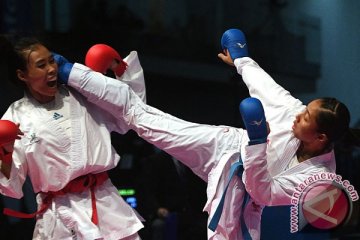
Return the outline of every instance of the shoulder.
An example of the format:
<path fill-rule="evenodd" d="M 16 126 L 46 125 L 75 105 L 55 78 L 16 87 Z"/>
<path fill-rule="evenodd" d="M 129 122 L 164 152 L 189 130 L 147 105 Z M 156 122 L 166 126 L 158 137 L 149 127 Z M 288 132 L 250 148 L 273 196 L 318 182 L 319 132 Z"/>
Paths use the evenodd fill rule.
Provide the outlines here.
<path fill-rule="evenodd" d="M 21 115 L 26 112 L 31 108 L 31 103 L 30 105 L 29 100 L 25 95 L 24 97 L 12 103 L 8 108 L 2 118 L 11 120 L 12 119 L 17 117 L 15 116 Z"/>

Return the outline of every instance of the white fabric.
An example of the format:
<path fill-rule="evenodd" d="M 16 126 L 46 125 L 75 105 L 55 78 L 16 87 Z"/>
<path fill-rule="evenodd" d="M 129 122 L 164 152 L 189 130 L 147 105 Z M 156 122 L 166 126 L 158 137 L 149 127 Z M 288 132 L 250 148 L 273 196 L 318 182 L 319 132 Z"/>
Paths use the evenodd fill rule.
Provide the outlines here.
<path fill-rule="evenodd" d="M 231 127 L 221 126 L 203 125 L 189 122 L 179 119 L 147 105 L 143 103 L 137 95 L 126 84 L 107 77 L 99 73 L 91 71 L 86 67 L 80 64 L 75 64 L 70 74 L 69 85 L 79 91 L 91 101 L 101 106 L 116 117 L 123 118 L 128 125 L 129 129 L 133 129 L 143 138 L 159 148 L 164 150 L 177 159 L 192 169 L 199 177 L 208 182 L 207 194 L 209 199 L 205 209 L 211 216 L 214 212 L 225 186 L 229 172 L 223 170 L 225 165 L 227 165 L 226 169 L 230 169 L 230 164 L 238 160 L 245 130 Z M 224 215 L 227 218 L 221 218 L 218 230 L 224 232 L 224 239 L 229 239 L 227 233 L 231 231 L 231 239 L 239 239 L 240 232 L 239 215 L 241 208 L 241 204 L 236 204 L 231 206 L 230 202 L 242 202 L 243 196 L 242 192 L 244 188 L 240 179 L 235 177 L 229 190 L 235 194 L 229 194 L 225 201 Z M 209 232 L 210 239 L 215 233 Z M 218 185 L 220 177 L 222 179 Z"/>
<path fill-rule="evenodd" d="M 244 164 L 245 170 L 244 179 L 246 187 L 249 193 L 256 202 L 269 206 L 276 205 L 291 205 L 291 197 L 294 189 L 308 177 L 320 172 L 335 172 L 335 157 L 333 151 L 304 161 L 293 167 L 288 169 L 289 164 L 295 155 L 300 143 L 294 136 L 292 132 L 292 126 L 297 114 L 304 110 L 305 106 L 297 99 L 291 96 L 289 92 L 284 89 L 280 86 L 250 58 L 235 59 L 235 64 L 249 90 L 250 95 L 260 99 L 264 107 L 266 118 L 269 123 L 271 129 L 267 144 L 260 144 L 245 147 L 244 156 Z"/>
<path fill-rule="evenodd" d="M 71 135 L 71 131 L 70 110 L 70 104 L 68 100 L 68 98 L 63 98 L 58 95 L 56 95 L 54 100 L 49 103 L 45 104 L 43 104 L 44 107 L 48 112 L 50 114 L 55 118 L 57 119 L 57 124 L 59 124 L 65 131 L 69 138 Z"/>
<path fill-rule="evenodd" d="M 135 93 L 125 84 L 91 71 L 84 66 L 76 63 L 70 75 L 69 85 L 87 97 L 89 101 L 99 105 L 119 119 L 124 119 L 129 128 L 135 130 L 138 135 L 159 148 L 164 150 L 189 167 L 200 177 L 208 183 L 207 192 L 208 199 L 204 209 L 212 216 L 219 202 L 227 181 L 231 164 L 238 160 L 241 153 L 245 166 L 244 182 L 253 199 L 247 206 L 245 210 L 245 220 L 253 239 L 260 239 L 260 224 L 262 208 L 259 203 L 269 205 L 279 205 L 290 204 L 289 198 L 294 190 L 294 186 L 307 176 L 318 171 L 334 171 L 334 157 L 331 153 L 308 160 L 291 169 L 284 171 L 299 145 L 299 141 L 293 137 L 291 127 L 296 114 L 304 109 L 303 104 L 278 85 L 250 58 L 245 58 L 234 62 L 248 87 L 252 96 L 257 97 L 263 102 L 267 119 L 270 123 L 271 131 L 269 138 L 269 148 L 266 143 L 247 147 L 248 138 L 246 132 L 242 129 L 224 126 L 216 126 L 192 123 L 177 118 L 147 105 L 143 103 Z M 233 178 L 226 196 L 223 212 L 219 225 L 215 232 L 208 231 L 208 239 L 242 239 L 240 221 L 241 204 L 244 196 L 244 185 L 240 178 Z"/>
<path fill-rule="evenodd" d="M 28 95 L 13 103 L 8 109 L 2 119 L 7 119 L 19 124 L 24 135 L 21 139 L 16 141 L 13 156 L 13 162 L 9 180 L 0 171 L 0 193 L 15 198 L 23 197 L 22 186 L 28 174 L 36 193 L 60 190 L 69 182 L 77 177 L 91 173 L 99 173 L 113 168 L 119 163 L 119 157 L 111 144 L 110 132 L 115 131 L 123 134 L 128 130 L 123 125 L 123 121 L 116 119 L 110 114 L 97 106 L 89 102 L 76 92 L 61 87 L 55 99 L 61 103 L 69 101 L 70 113 L 71 138 L 63 124 L 58 123 L 62 119 L 54 116 L 54 112 L 49 111 L 49 105 L 42 105 Z M 73 193 L 57 197 L 56 196 L 48 210 L 37 218 L 33 239 L 78 239 L 122 239 L 132 235 L 137 238 L 136 232 L 143 227 L 140 217 L 119 195 L 117 190 L 109 179 L 100 186 L 96 188 L 95 192 L 99 223 L 98 227 L 91 222 L 92 212 L 90 190 L 82 193 Z M 38 205 L 42 202 L 43 194 L 37 194 Z M 63 112 L 63 105 L 57 106 L 59 112 Z"/>
<path fill-rule="evenodd" d="M 128 65 L 127 69 L 126 70 L 123 74 L 122 76 L 116 76 L 117 79 L 125 83 L 130 86 L 133 91 L 139 96 L 144 103 L 146 103 L 146 93 L 144 75 L 143 70 L 139 61 L 137 52 L 135 51 L 131 51 L 129 55 L 123 59 Z"/>

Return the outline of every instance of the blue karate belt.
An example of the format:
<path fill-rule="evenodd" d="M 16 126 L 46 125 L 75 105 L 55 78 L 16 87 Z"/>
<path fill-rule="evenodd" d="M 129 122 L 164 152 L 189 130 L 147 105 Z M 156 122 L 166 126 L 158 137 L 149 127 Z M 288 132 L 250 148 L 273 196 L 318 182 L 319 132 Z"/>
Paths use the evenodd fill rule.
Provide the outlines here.
<path fill-rule="evenodd" d="M 227 190 L 231 181 L 234 176 L 238 176 L 241 180 L 244 169 L 243 164 L 241 157 L 240 157 L 239 161 L 232 164 L 228 181 L 225 188 L 220 201 L 216 210 L 208 226 L 209 230 L 215 231 L 218 225 L 222 212 L 225 198 Z M 242 205 L 242 209 L 240 218 L 242 231 L 244 240 L 251 240 L 251 237 L 245 224 L 244 219 L 244 210 L 246 205 L 249 201 L 250 197 L 246 191 L 245 189 L 245 194 L 244 199 Z"/>

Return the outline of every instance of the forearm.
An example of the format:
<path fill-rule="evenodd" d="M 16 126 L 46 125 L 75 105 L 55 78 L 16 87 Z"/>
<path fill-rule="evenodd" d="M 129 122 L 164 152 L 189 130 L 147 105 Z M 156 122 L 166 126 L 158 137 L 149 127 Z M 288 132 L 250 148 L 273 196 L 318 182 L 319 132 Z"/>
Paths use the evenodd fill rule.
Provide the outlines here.
<path fill-rule="evenodd" d="M 137 94 L 144 103 L 146 103 L 146 91 L 144 75 L 142 67 L 138 58 L 138 55 L 136 51 L 132 51 L 124 60 L 128 65 L 128 66 L 126 70 L 121 77 L 117 76 L 116 77 L 117 79 L 125 83 L 130 86 L 133 91 Z"/>
<path fill-rule="evenodd" d="M 285 185 L 270 176 L 268 169 L 266 157 L 266 150 L 267 144 L 265 143 L 245 147 L 244 171 L 245 179 L 245 186 L 247 190 L 250 195 L 257 203 L 262 204 L 267 206 L 280 205 L 286 205 L 290 204 L 291 195 L 286 190 Z"/>
<path fill-rule="evenodd" d="M 289 105 L 287 106 L 296 105 L 302 105 L 302 103 L 297 99 L 290 95 L 289 91 L 285 90 L 283 87 L 276 83 L 272 77 L 267 73 L 251 58 L 246 57 L 242 58 L 236 59 L 234 63 L 237 69 L 237 72 L 241 75 L 244 82 L 247 86 L 249 90 L 250 95 L 257 98 L 261 100 L 263 104 L 265 109 L 270 106 Z"/>
<path fill-rule="evenodd" d="M 2 161 L 0 161 L 0 170 L 1 172 L 5 177 L 9 179 L 10 178 L 11 166 L 10 164 L 7 164 Z"/>
<path fill-rule="evenodd" d="M 0 194 L 15 198 L 20 198 L 23 196 L 22 189 L 23 180 L 23 176 L 26 176 L 20 171 L 18 171 L 15 167 L 14 169 L 13 163 L 9 159 L 6 155 L 5 157 L 6 159 L 4 162 L 4 158 L 2 155 L 0 158 Z M 12 155 L 12 153 L 9 154 Z"/>
<path fill-rule="evenodd" d="M 1 171 L 3 175 L 9 179 L 10 177 L 11 168 L 12 164 L 11 165 L 12 159 L 12 152 L 8 152 L 3 146 L 0 146 L 0 171 Z"/>

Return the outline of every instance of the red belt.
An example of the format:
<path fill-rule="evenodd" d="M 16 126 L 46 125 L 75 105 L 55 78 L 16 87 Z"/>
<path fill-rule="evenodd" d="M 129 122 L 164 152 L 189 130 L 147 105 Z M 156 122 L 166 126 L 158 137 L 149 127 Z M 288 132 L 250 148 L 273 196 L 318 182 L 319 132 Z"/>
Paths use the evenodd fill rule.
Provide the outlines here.
<path fill-rule="evenodd" d="M 64 195 L 68 193 L 77 193 L 82 192 L 90 188 L 91 193 L 92 209 L 92 217 L 91 219 L 94 224 L 98 225 L 98 220 L 96 204 L 95 192 L 95 188 L 100 185 L 108 179 L 108 176 L 106 172 L 103 172 L 98 174 L 90 174 L 79 177 L 73 180 L 67 184 L 64 188 L 56 192 L 52 192 L 42 193 L 46 195 L 38 211 L 30 214 L 16 211 L 8 208 L 5 208 L 3 212 L 6 216 L 7 215 L 20 218 L 33 218 L 40 214 L 44 213 L 50 205 L 54 197 Z"/>

